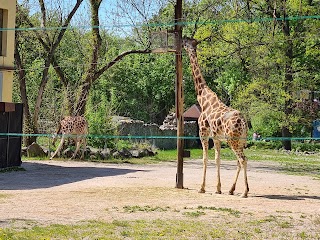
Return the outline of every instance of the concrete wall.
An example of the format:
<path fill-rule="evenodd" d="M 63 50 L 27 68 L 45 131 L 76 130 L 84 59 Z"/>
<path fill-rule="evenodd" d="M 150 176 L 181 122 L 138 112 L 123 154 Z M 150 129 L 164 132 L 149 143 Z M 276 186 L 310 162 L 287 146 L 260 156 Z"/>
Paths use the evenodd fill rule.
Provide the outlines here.
<path fill-rule="evenodd" d="M 0 9 L 3 9 L 3 28 L 9 29 L 2 31 L 2 39 L 0 39 L 2 42 L 2 51 L 0 54 L 0 71 L 2 79 L 2 86 L 0 86 L 1 91 L 2 91 L 0 95 L 2 99 L 0 101 L 7 102 L 12 102 L 12 88 L 13 78 L 14 60 L 15 34 L 14 27 L 15 29 L 16 6 L 16 0 L 0 0 Z"/>

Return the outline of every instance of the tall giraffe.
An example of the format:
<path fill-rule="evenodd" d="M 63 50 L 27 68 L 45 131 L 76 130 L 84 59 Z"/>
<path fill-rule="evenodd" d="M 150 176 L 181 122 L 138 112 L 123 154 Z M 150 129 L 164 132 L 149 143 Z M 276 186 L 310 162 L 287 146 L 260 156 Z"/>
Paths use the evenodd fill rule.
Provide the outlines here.
<path fill-rule="evenodd" d="M 76 157 L 76 155 L 80 148 L 81 143 L 83 143 L 83 149 L 81 157 L 81 159 L 84 159 L 84 154 L 86 146 L 86 139 L 84 135 L 88 134 L 88 124 L 84 117 L 78 116 L 73 117 L 71 116 L 66 116 L 65 118 L 60 121 L 58 130 L 57 131 L 54 135 L 53 145 L 56 139 L 57 135 L 58 134 L 62 134 L 62 137 L 59 145 L 54 153 L 51 157 L 51 160 L 60 152 L 65 140 L 65 138 L 72 137 L 74 138 L 76 145 L 76 149 L 71 158 L 69 159 L 72 159 Z M 67 135 L 77 135 L 75 136 L 69 136 Z"/>
<path fill-rule="evenodd" d="M 183 45 L 189 56 L 192 68 L 192 72 L 197 99 L 201 109 L 201 113 L 198 120 L 199 128 L 199 134 L 203 149 L 203 176 L 201 188 L 199 192 L 205 193 L 206 174 L 208 158 L 208 143 L 209 137 L 213 137 L 215 152 L 215 158 L 217 170 L 217 189 L 216 193 L 221 194 L 220 167 L 221 162 L 220 157 L 221 141 L 226 141 L 236 156 L 237 158 L 237 169 L 233 184 L 229 192 L 230 195 L 233 195 L 236 187 L 236 183 L 241 169 L 242 167 L 244 171 L 245 188 L 242 197 L 247 197 L 249 189 L 247 177 L 247 159 L 243 151 L 246 144 L 247 130 L 247 125 L 244 118 L 240 112 L 225 105 L 212 90 L 208 87 L 204 78 L 201 73 L 197 58 L 197 53 L 196 51 L 198 42 L 195 39 L 185 38 L 183 40 Z"/>

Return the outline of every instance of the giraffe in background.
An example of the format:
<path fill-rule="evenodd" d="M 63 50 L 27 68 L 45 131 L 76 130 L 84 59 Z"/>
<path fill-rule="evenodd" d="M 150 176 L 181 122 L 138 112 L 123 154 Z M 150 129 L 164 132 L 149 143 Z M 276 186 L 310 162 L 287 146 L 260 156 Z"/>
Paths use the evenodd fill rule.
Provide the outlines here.
<path fill-rule="evenodd" d="M 237 169 L 233 184 L 229 192 L 229 194 L 233 195 L 236 187 L 236 183 L 241 169 L 243 167 L 245 187 L 242 197 L 247 197 L 248 195 L 249 189 L 247 177 L 247 159 L 243 151 L 246 145 L 247 131 L 247 125 L 244 118 L 240 112 L 225 105 L 212 90 L 208 87 L 199 67 L 196 50 L 198 42 L 195 39 L 185 38 L 183 40 L 183 46 L 188 54 L 192 68 L 193 79 L 198 102 L 201 108 L 201 113 L 198 120 L 199 128 L 199 134 L 203 149 L 203 176 L 201 188 L 199 192 L 205 193 L 206 175 L 208 156 L 208 143 L 209 137 L 213 137 L 215 152 L 215 158 L 217 170 L 217 189 L 216 193 L 221 194 L 220 167 L 221 162 L 220 157 L 221 141 L 226 141 L 236 156 L 237 158 Z"/>
<path fill-rule="evenodd" d="M 81 159 L 84 159 L 84 154 L 86 146 L 86 139 L 84 135 L 88 134 L 88 124 L 84 117 L 78 116 L 73 117 L 71 116 L 66 116 L 65 118 L 60 121 L 58 130 L 57 131 L 54 135 L 53 145 L 55 142 L 56 138 L 58 134 L 62 134 L 62 137 L 59 145 L 56 150 L 53 154 L 50 159 L 51 160 L 58 154 L 59 154 L 61 150 L 65 140 L 65 138 L 69 137 L 73 137 L 75 141 L 76 145 L 76 149 L 71 158 L 69 159 L 74 159 L 80 148 L 81 142 L 83 145 L 83 149 L 81 157 Z M 75 136 L 69 136 L 67 135 L 77 135 Z"/>

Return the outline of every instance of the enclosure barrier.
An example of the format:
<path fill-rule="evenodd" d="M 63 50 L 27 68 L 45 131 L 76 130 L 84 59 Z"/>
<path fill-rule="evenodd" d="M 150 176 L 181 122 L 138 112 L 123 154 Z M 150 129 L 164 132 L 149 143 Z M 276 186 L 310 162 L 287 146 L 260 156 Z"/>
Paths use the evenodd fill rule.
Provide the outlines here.
<path fill-rule="evenodd" d="M 100 139 L 124 139 L 128 140 L 139 139 L 183 139 L 187 140 L 189 139 L 196 140 L 200 140 L 200 137 L 196 136 L 180 136 L 182 137 L 174 136 L 150 136 L 146 135 L 142 136 L 134 135 L 104 135 L 92 134 L 76 135 L 70 134 L 66 134 L 63 136 L 72 138 L 77 137 L 93 138 Z M 215 139 L 225 140 L 234 140 L 241 139 L 249 141 L 302 141 L 320 141 L 320 137 L 260 137 L 259 139 L 255 140 L 252 138 L 254 137 L 240 138 L 220 137 Z M 0 133 L 0 136 L 23 137 L 29 137 L 33 136 L 38 137 L 44 137 L 53 138 L 54 134 L 38 134 L 18 133 Z M 58 137 L 62 137 L 62 134 L 57 134 L 54 136 Z M 211 136 L 210 136 L 207 138 L 214 139 L 216 138 Z"/>
<path fill-rule="evenodd" d="M 45 31 L 65 29 L 85 29 L 100 28 L 105 29 L 117 27 L 119 28 L 136 27 L 172 27 L 177 25 L 186 26 L 192 26 L 196 24 L 201 25 L 211 25 L 228 23 L 255 22 L 261 22 L 284 21 L 293 21 L 311 19 L 320 19 L 320 15 L 312 15 L 310 16 L 294 16 L 290 17 L 260 18 L 236 19 L 224 19 L 211 21 L 199 22 L 185 21 L 175 22 L 157 23 L 153 23 L 129 24 L 123 24 L 91 26 L 87 25 L 88 26 L 69 26 L 63 27 L 59 26 L 55 27 L 31 27 L 9 28 L 0 28 L 0 30 L 7 31 Z"/>

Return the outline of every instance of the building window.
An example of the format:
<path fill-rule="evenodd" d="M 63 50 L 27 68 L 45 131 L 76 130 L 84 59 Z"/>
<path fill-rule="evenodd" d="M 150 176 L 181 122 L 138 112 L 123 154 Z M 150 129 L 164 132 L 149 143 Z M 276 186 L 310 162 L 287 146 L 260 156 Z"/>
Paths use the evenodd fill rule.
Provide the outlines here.
<path fill-rule="evenodd" d="M 5 56 L 6 54 L 7 48 L 6 50 L 7 44 L 7 30 L 3 30 L 1 31 L 0 32 L 0 56 Z M 8 10 L 4 9 L 0 9 L 0 28 L 6 29 L 8 26 Z"/>

